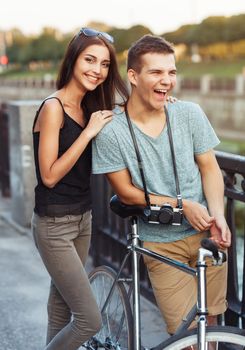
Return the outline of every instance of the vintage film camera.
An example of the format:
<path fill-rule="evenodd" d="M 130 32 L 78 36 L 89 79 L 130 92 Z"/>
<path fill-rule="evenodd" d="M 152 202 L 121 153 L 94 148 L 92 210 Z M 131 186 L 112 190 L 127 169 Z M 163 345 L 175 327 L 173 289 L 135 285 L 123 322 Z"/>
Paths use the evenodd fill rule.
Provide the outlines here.
<path fill-rule="evenodd" d="M 182 224 L 183 216 L 183 209 L 178 208 L 174 208 L 168 203 L 166 203 L 162 205 L 164 206 L 151 205 L 149 213 L 148 214 L 150 215 L 144 215 L 144 221 L 155 224 L 165 224 L 174 225 L 178 226 Z"/>

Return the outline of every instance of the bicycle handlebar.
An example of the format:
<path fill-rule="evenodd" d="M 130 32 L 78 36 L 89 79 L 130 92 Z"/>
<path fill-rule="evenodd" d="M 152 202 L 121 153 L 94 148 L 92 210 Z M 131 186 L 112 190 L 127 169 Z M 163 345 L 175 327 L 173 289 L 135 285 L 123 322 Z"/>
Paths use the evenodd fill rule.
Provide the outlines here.
<path fill-rule="evenodd" d="M 214 259 L 218 262 L 221 258 L 222 263 L 226 262 L 227 259 L 226 254 L 225 252 L 219 250 L 218 246 L 217 245 L 213 240 L 206 238 L 204 238 L 201 242 L 201 244 L 202 248 L 206 249 L 212 252 Z"/>

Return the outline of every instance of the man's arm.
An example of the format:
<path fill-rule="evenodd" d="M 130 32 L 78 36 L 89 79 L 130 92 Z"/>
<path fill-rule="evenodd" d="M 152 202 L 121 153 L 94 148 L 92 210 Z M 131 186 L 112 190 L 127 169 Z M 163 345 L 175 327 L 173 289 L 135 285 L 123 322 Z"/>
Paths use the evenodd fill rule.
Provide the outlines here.
<path fill-rule="evenodd" d="M 213 224 L 210 229 L 211 235 L 216 242 L 222 247 L 229 247 L 231 243 L 231 234 L 225 219 L 224 214 L 224 186 L 223 177 L 214 154 L 213 150 L 208 151 L 208 152 L 194 156 L 199 167 L 202 179 L 202 183 L 205 196 L 206 197 L 210 214 L 214 219 Z"/>
<path fill-rule="evenodd" d="M 107 173 L 106 175 L 114 191 L 119 197 L 122 202 L 126 204 L 133 205 L 146 206 L 144 191 L 135 187 L 132 183 L 130 174 L 128 170 L 125 169 L 117 172 Z M 210 216 L 206 208 L 202 205 L 196 202 L 191 201 L 183 198 L 183 211 L 185 216 L 192 226 L 198 231 L 209 230 L 213 222 L 214 218 Z M 178 199 L 159 195 L 150 194 L 150 200 L 151 204 L 155 204 L 161 206 L 165 203 L 169 203 L 175 208 L 177 204 L 177 200 Z"/>
<path fill-rule="evenodd" d="M 132 183 L 131 177 L 128 168 L 120 171 L 109 173 L 106 174 L 107 178 L 109 181 L 114 191 L 119 197 L 122 202 L 129 205 L 134 205 L 145 206 L 146 204 L 144 191 L 135 187 Z M 177 204 L 177 199 L 164 196 L 160 196 L 151 194 L 149 194 L 151 204 L 155 204 L 161 206 L 165 203 L 170 203 L 175 208 Z"/>

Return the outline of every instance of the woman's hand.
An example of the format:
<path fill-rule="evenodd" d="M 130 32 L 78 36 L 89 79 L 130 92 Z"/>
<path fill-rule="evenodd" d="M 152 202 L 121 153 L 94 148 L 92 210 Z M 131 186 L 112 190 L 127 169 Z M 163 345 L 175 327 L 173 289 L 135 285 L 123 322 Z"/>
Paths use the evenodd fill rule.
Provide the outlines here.
<path fill-rule="evenodd" d="M 171 96 L 167 96 L 167 102 L 174 103 L 178 101 L 179 100 L 175 97 Z"/>
<path fill-rule="evenodd" d="M 94 138 L 101 130 L 106 124 L 112 120 L 113 116 L 113 112 L 110 110 L 102 110 L 104 111 L 99 111 L 92 113 L 88 124 L 84 130 L 83 133 L 86 133 L 86 136 L 90 139 Z"/>

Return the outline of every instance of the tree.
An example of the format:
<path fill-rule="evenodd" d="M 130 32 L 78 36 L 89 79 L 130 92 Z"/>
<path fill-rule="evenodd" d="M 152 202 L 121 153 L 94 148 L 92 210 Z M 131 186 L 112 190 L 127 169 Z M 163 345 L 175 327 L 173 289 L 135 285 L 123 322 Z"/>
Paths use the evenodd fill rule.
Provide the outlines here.
<path fill-rule="evenodd" d="M 112 29 L 109 33 L 114 37 L 116 51 L 119 53 L 129 49 L 132 43 L 139 39 L 142 36 L 146 34 L 152 34 L 151 30 L 148 28 L 139 24 L 128 29 L 120 29 L 116 28 Z"/>
<path fill-rule="evenodd" d="M 30 51 L 29 49 L 30 54 L 29 61 L 33 60 L 36 61 L 52 61 L 56 62 L 62 57 L 64 53 L 63 51 L 62 40 L 60 40 L 60 36 L 58 32 L 54 29 L 50 28 L 44 28 L 43 31 L 40 36 L 37 37 L 33 39 L 30 43 Z"/>
<path fill-rule="evenodd" d="M 184 25 L 175 31 L 162 34 L 163 37 L 167 40 L 174 43 L 175 44 L 181 44 L 183 43 L 188 44 L 192 44 L 194 40 L 193 37 L 194 34 L 196 30 L 197 25 L 193 24 L 195 25 Z"/>
<path fill-rule="evenodd" d="M 9 38 L 9 43 L 7 43 L 7 45 L 6 52 L 9 59 L 9 63 L 25 63 L 25 58 L 23 62 L 24 55 L 23 54 L 25 51 L 30 41 L 30 38 L 26 37 L 19 29 L 15 28 L 8 33 L 10 40 Z"/>
<path fill-rule="evenodd" d="M 181 26 L 180 28 L 175 31 L 168 33 L 163 34 L 164 37 L 175 44 L 183 43 L 187 45 L 191 45 L 196 44 L 203 46 L 208 45 L 214 43 L 229 42 L 237 40 L 242 40 L 245 36 L 245 14 L 238 15 L 229 17 L 219 16 L 212 16 L 205 19 L 199 24 Z"/>

